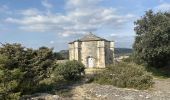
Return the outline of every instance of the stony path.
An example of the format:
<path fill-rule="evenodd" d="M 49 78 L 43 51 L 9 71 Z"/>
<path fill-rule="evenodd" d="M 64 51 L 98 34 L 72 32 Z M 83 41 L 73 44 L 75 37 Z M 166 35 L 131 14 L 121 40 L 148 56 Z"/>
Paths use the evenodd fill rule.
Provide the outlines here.
<path fill-rule="evenodd" d="M 169 92 L 170 92 L 170 78 L 166 79 L 160 79 L 156 78 L 158 79 L 154 79 L 155 84 L 154 89 L 158 91 Z"/>
<path fill-rule="evenodd" d="M 143 90 L 145 91 L 132 89 L 119 88 L 109 85 L 90 84 L 86 84 L 74 87 L 72 91 L 74 95 L 69 99 L 76 100 L 170 100 L 170 79 L 155 79 L 154 78 L 155 82 L 154 88 L 153 88 L 149 90 Z"/>
<path fill-rule="evenodd" d="M 109 85 L 101 85 L 92 83 L 88 84 L 78 83 L 74 85 L 70 86 L 67 86 L 70 88 L 68 88 L 70 92 L 68 92 L 72 94 L 72 95 L 68 97 L 62 97 L 57 95 L 41 94 L 41 96 L 37 97 L 36 97 L 33 99 L 26 99 L 29 100 L 40 100 L 39 97 L 45 99 L 40 99 L 43 100 L 170 100 L 170 78 L 168 79 L 154 79 L 155 83 L 154 87 L 148 90 L 139 90 L 123 88 L 119 88 Z M 24 98 L 23 100 L 25 100 Z"/>
<path fill-rule="evenodd" d="M 86 91 L 87 94 L 91 94 L 91 96 L 99 98 L 97 99 L 100 100 L 170 100 L 170 92 L 158 91 L 151 90 L 149 91 L 142 91 L 131 89 L 127 89 L 117 88 L 109 85 L 105 85 L 104 87 L 104 85 L 92 84 L 87 84 L 83 87 L 85 88 L 89 91 Z"/>

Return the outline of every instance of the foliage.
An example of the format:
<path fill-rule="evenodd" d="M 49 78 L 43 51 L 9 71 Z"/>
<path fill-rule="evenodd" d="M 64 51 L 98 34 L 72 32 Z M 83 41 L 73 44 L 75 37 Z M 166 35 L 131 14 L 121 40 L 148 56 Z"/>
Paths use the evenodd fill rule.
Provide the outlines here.
<path fill-rule="evenodd" d="M 54 53 L 57 60 L 64 60 L 64 58 L 62 54 L 60 53 Z"/>
<path fill-rule="evenodd" d="M 134 47 L 134 52 L 136 60 L 139 63 L 145 63 L 149 66 L 156 67 L 162 67 L 170 65 L 170 13 L 166 12 L 161 12 L 153 13 L 153 11 L 149 10 L 143 17 L 135 22 L 136 28 L 135 26 L 136 35 L 137 35 L 135 40 Z"/>
<path fill-rule="evenodd" d="M 20 80 L 23 76 L 23 72 L 20 72 L 22 71 L 18 68 L 11 69 L 7 69 L 10 67 L 7 66 L 9 62 L 10 62 L 6 56 L 0 55 L 0 99 L 3 100 L 18 100 L 20 96 L 20 92 L 15 90 L 17 89 L 17 88 L 19 84 Z"/>
<path fill-rule="evenodd" d="M 1 65 L 0 79 L 0 83 L 3 87 L 3 84 L 5 84 L 8 86 L 4 87 L 4 93 L 11 92 L 9 93 L 14 93 L 16 92 L 21 95 L 31 93 L 34 91 L 39 84 L 39 82 L 45 78 L 49 77 L 51 72 L 53 68 L 55 56 L 52 50 L 46 47 L 42 47 L 36 50 L 31 49 L 27 48 L 24 47 L 19 44 L 10 44 L 6 43 L 8 44 L 2 44 L 2 47 L 0 47 L 0 54 L 5 56 L 8 59 L 7 62 L 5 60 L 5 64 Z M 0 62 L 4 62 L 4 60 L 0 58 Z M 12 85 L 7 85 L 10 84 Z"/>
<path fill-rule="evenodd" d="M 95 75 L 94 80 L 96 82 L 100 84 L 108 84 L 116 86 L 125 88 L 126 87 L 131 88 L 142 89 L 146 89 L 152 86 L 153 83 L 152 80 L 153 79 L 151 75 L 145 71 L 145 69 L 141 66 L 131 63 L 127 63 L 121 62 L 123 63 L 119 63 L 115 65 L 112 65 L 102 73 Z"/>
<path fill-rule="evenodd" d="M 168 67 L 164 67 L 157 69 L 159 68 L 151 67 L 146 67 L 146 69 L 149 73 L 150 71 L 154 77 L 159 78 L 169 78 L 170 76 L 170 71 L 169 73 L 170 68 Z"/>
<path fill-rule="evenodd" d="M 81 76 L 82 73 L 84 73 L 84 69 L 85 69 L 84 65 L 80 62 L 73 60 L 75 61 L 68 61 L 65 63 L 64 63 L 57 65 L 54 74 L 55 72 L 55 77 L 60 76 L 61 76 L 66 80 L 78 80 Z"/>
<path fill-rule="evenodd" d="M 54 54 L 56 59 L 59 60 L 64 60 L 69 59 L 69 50 L 62 50 L 58 52 L 55 52 Z"/>
<path fill-rule="evenodd" d="M 61 60 L 65 59 L 69 59 L 69 50 L 62 50 L 57 53 L 60 54 L 62 59 Z"/>

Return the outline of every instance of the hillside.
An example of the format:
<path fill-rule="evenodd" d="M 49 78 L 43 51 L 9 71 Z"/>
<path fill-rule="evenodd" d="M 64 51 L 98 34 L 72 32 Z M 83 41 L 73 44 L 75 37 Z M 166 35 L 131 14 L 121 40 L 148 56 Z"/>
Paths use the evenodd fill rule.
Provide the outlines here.
<path fill-rule="evenodd" d="M 128 48 L 115 48 L 115 57 L 124 55 L 128 55 L 132 53 L 134 51 L 132 49 Z"/>

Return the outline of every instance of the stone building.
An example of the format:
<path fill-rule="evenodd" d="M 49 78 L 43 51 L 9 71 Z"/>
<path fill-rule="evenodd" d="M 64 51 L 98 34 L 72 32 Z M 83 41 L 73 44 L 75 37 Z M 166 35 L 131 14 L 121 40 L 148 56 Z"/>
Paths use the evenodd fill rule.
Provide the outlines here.
<path fill-rule="evenodd" d="M 105 39 L 99 37 L 91 33 L 89 33 L 82 38 L 69 43 L 69 60 L 74 60 L 81 61 L 86 67 L 87 68 L 105 68 L 107 64 L 112 64 L 114 59 L 114 43 L 113 41 L 109 41 Z"/>

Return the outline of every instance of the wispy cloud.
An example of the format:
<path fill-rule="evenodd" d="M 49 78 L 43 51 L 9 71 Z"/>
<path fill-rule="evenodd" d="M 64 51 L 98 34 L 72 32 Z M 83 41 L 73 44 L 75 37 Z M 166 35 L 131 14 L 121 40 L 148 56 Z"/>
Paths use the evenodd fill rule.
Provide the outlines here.
<path fill-rule="evenodd" d="M 0 8 L 0 12 L 3 12 L 9 9 L 7 5 L 1 5 Z"/>
<path fill-rule="evenodd" d="M 54 44 L 54 41 L 50 41 L 50 44 Z"/>
<path fill-rule="evenodd" d="M 48 0 L 42 0 L 41 4 L 45 7 L 48 8 L 48 9 L 53 7 L 54 6 L 50 3 L 49 2 Z"/>
<path fill-rule="evenodd" d="M 102 28 L 103 27 L 110 29 L 116 29 L 121 28 L 135 17 L 133 14 L 129 14 L 129 13 L 121 15 L 118 13 L 119 11 L 118 9 L 110 7 L 102 7 L 97 4 L 103 0 L 68 0 L 65 5 L 66 10 L 66 14 L 61 14 L 63 13 L 58 14 L 54 13 L 49 14 L 45 14 L 48 12 L 43 12 L 32 8 L 21 11 L 22 17 L 20 18 L 7 17 L 6 22 L 16 24 L 20 26 L 17 28 L 27 31 L 46 32 L 55 32 L 62 35 L 63 36 L 68 36 L 71 34 L 76 34 L 83 33 L 91 31 L 96 31 Z M 46 0 L 42 0 L 42 5 L 47 8 L 52 8 L 53 6 Z"/>
<path fill-rule="evenodd" d="M 8 9 L 10 8 L 6 5 L 0 5 L 0 14 L 11 14 L 12 12 Z"/>
<path fill-rule="evenodd" d="M 161 4 L 155 7 L 154 10 L 159 11 L 170 11 L 170 3 L 161 3 Z"/>
<path fill-rule="evenodd" d="M 25 16 L 34 16 L 42 14 L 42 12 L 35 8 L 32 8 L 24 10 L 19 10 L 19 14 L 21 14 Z"/>

